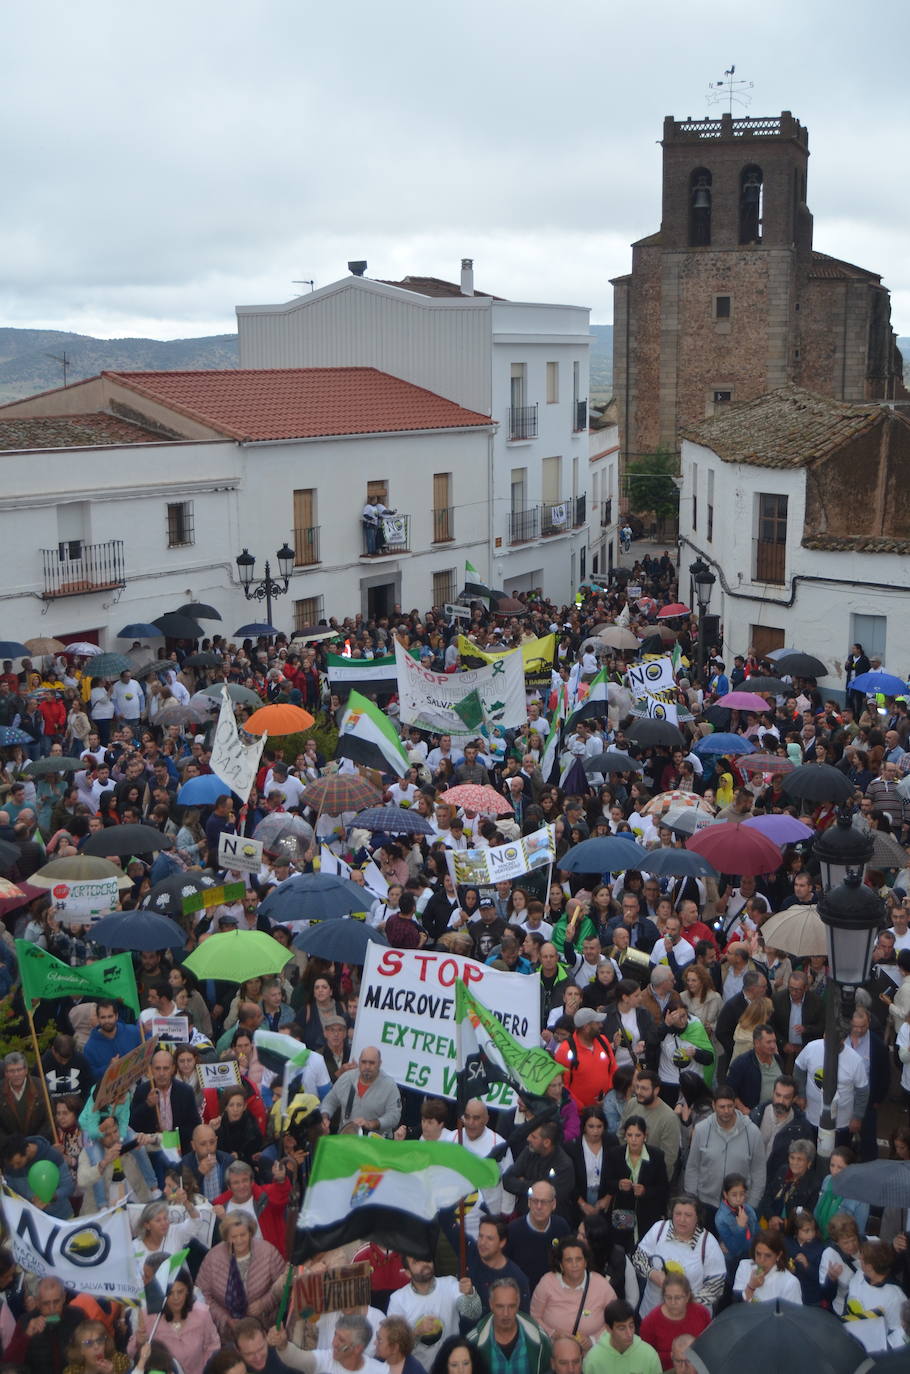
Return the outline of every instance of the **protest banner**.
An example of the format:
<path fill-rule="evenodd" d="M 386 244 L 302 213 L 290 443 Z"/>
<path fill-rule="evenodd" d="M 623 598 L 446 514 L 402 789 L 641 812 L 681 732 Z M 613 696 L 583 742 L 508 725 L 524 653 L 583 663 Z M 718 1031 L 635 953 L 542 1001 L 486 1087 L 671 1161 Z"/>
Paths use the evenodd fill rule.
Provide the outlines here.
<path fill-rule="evenodd" d="M 122 1056 L 115 1057 L 108 1066 L 95 1092 L 94 1107 L 98 1110 L 109 1105 L 116 1099 L 123 1097 L 142 1077 L 147 1076 L 152 1057 L 156 1051 L 158 1043 L 157 1036 L 152 1036 Z"/>
<path fill-rule="evenodd" d="M 50 891 L 53 914 L 66 920 L 75 917 L 86 920 L 103 915 L 117 908 L 119 900 L 118 880 L 116 876 L 92 880 L 56 881 Z"/>
<path fill-rule="evenodd" d="M 2 1190 L 3 1210 L 7 1233 L 5 1241 L 21 1271 L 33 1279 L 57 1278 L 68 1290 L 116 1299 L 142 1300 L 143 1286 L 133 1258 L 134 1244 L 125 1205 L 65 1222 L 50 1216 L 4 1186 Z"/>
<path fill-rule="evenodd" d="M 372 945 L 367 948 L 351 1054 L 353 1061 L 366 1046 L 377 1046 L 382 1053 L 383 1068 L 399 1085 L 454 1100 L 457 1095 L 457 1064 L 454 984 L 460 980 L 466 982 L 518 1042 L 529 1049 L 539 1045 L 540 993 L 538 976 L 498 971 L 471 959 L 428 951 L 408 951 Z M 513 1105 L 513 1091 L 507 1083 L 494 1083 L 485 1100 L 499 1108 Z"/>
<path fill-rule="evenodd" d="M 653 696 L 646 696 L 635 701 L 633 714 L 640 717 L 665 720 L 673 724 L 678 724 L 678 707 L 676 703 L 663 700 Z"/>
<path fill-rule="evenodd" d="M 408 540 L 408 517 L 401 515 L 386 515 L 381 518 L 380 525 L 385 546 L 392 548 L 406 548 Z"/>
<path fill-rule="evenodd" d="M 240 739 L 232 703 L 225 686 L 214 735 L 210 763 L 211 771 L 245 803 L 255 780 L 267 734 L 245 745 Z"/>
<path fill-rule="evenodd" d="M 461 619 L 470 619 L 472 613 L 470 607 L 455 603 L 445 603 L 442 608 L 444 616 L 450 620 Z"/>
<path fill-rule="evenodd" d="M 182 914 L 187 914 L 217 906 L 243 900 L 246 890 L 244 882 L 237 882 L 223 884 L 216 887 L 206 888 L 188 895 L 182 899 Z"/>
<path fill-rule="evenodd" d="M 152 1034 L 159 1037 L 165 1041 L 173 1043 L 185 1043 L 189 1041 L 189 1025 L 188 1016 L 157 1016 L 151 1019 L 150 1027 Z"/>
<path fill-rule="evenodd" d="M 399 703 L 399 719 L 403 723 L 434 731 L 458 736 L 476 734 L 476 728 L 467 726 L 455 707 L 476 690 L 482 704 L 482 714 L 488 725 L 507 729 L 519 726 L 528 720 L 522 655 L 517 651 L 512 651 L 493 661 L 489 666 L 452 674 L 433 673 L 422 667 L 395 641 Z"/>
<path fill-rule="evenodd" d="M 139 1015 L 140 1006 L 132 960 L 128 952 L 75 967 L 63 963 L 31 941 L 15 940 L 24 1000 L 28 1003 L 71 996 L 112 998 L 124 1002 Z"/>
<path fill-rule="evenodd" d="M 258 873 L 262 865 L 263 842 L 254 839 L 222 832 L 219 838 L 218 857 L 218 868 L 227 870 Z"/>
<path fill-rule="evenodd" d="M 653 695 L 676 689 L 671 656 L 667 655 L 644 663 L 631 666 L 627 669 L 628 683 L 634 697 L 638 698 Z"/>
<path fill-rule="evenodd" d="M 514 879 L 538 868 L 550 866 L 555 857 L 555 829 L 553 825 L 547 825 L 516 841 L 488 849 L 450 850 L 446 852 L 446 860 L 452 880 L 457 885 L 484 885 Z"/>
<path fill-rule="evenodd" d="M 555 633 L 522 642 L 521 649 L 526 688 L 544 686 L 549 690 L 556 644 Z M 462 635 L 458 635 L 457 646 L 461 663 L 470 666 L 490 665 L 512 650 L 483 650 Z"/>
<path fill-rule="evenodd" d="M 218 1090 L 234 1086 L 241 1083 L 240 1069 L 236 1061 L 226 1061 L 213 1063 L 202 1063 L 197 1066 L 197 1076 L 202 1090 L 213 1089 Z"/>

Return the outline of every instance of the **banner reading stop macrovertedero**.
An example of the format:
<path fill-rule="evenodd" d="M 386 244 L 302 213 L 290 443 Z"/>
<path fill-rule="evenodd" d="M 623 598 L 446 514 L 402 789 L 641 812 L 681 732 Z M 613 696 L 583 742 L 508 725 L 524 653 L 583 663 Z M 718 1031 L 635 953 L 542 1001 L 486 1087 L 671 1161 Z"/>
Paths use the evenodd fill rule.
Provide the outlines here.
<path fill-rule="evenodd" d="M 367 951 L 356 1020 L 352 1056 L 355 1060 L 364 1047 L 376 1046 L 382 1054 L 382 1069 L 400 1084 L 430 1095 L 454 1099 L 457 1095 L 455 983 L 462 979 L 521 1045 L 530 1048 L 540 1045 L 540 989 L 538 976 L 503 972 L 466 958 L 444 953 L 392 949 L 371 944 Z M 509 1085 L 496 1082 L 485 1099 L 496 1106 L 510 1106 L 515 1098 Z"/>

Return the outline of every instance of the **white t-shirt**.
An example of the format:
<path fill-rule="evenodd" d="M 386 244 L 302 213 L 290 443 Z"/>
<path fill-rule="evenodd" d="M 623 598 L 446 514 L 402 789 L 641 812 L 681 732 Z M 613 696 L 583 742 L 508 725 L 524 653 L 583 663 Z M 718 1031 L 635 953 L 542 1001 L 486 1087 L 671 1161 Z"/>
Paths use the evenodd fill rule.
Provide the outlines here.
<path fill-rule="evenodd" d="M 442 1323 L 442 1332 L 430 1344 L 417 1336 L 413 1353 L 417 1360 L 427 1369 L 432 1365 L 436 1352 L 445 1340 L 459 1331 L 459 1318 L 457 1303 L 460 1293 L 458 1280 L 452 1276 L 437 1276 L 432 1291 L 427 1294 L 418 1294 L 410 1284 L 394 1292 L 389 1299 L 388 1316 L 402 1316 L 412 1328 L 423 1317 L 435 1317 Z M 321 1374 L 328 1367 L 318 1362 L 317 1367 Z M 376 1366 L 387 1374 L 386 1365 Z"/>
<path fill-rule="evenodd" d="M 316 1348 L 312 1353 L 316 1363 L 315 1367 L 319 1374 L 349 1374 L 348 1370 L 333 1358 L 331 1347 L 327 1349 Z M 388 1367 L 386 1363 L 364 1355 L 359 1374 L 388 1374 Z"/>
<path fill-rule="evenodd" d="M 860 1055 L 849 1045 L 845 1044 L 839 1057 L 838 1070 L 838 1083 L 835 1104 L 836 1128 L 842 1129 L 848 1126 L 854 1114 L 854 1099 L 857 1091 L 868 1087 L 868 1075 Z M 795 1067 L 807 1073 L 806 1098 L 806 1117 L 814 1127 L 818 1128 L 822 1105 L 822 1090 L 820 1082 L 816 1082 L 816 1074 L 821 1076 L 824 1060 L 824 1040 L 813 1040 L 802 1049 L 795 1062 Z"/>
<path fill-rule="evenodd" d="M 323 1313 L 317 1320 L 317 1348 L 324 1349 L 331 1348 L 332 1340 L 337 1323 L 341 1313 L 334 1311 Z M 372 1329 L 373 1334 L 369 1343 L 366 1347 L 364 1353 L 370 1363 L 377 1363 L 381 1369 L 387 1369 L 382 1363 L 375 1360 L 375 1344 L 379 1325 L 385 1318 L 385 1313 L 369 1306 L 365 1316 Z"/>
<path fill-rule="evenodd" d="M 792 1273 L 775 1269 L 764 1275 L 764 1283 L 753 1292 L 751 1302 L 766 1302 L 779 1298 L 795 1304 L 802 1305 L 802 1293 L 798 1278 Z M 755 1269 L 752 1259 L 744 1259 L 738 1264 L 733 1283 L 733 1291 L 741 1297 Z"/>
<path fill-rule="evenodd" d="M 684 937 L 673 948 L 674 956 L 677 966 L 681 968 L 695 959 L 695 950 Z M 655 943 L 650 955 L 650 961 L 651 965 L 662 964 L 669 965 L 667 941 L 663 938 Z"/>

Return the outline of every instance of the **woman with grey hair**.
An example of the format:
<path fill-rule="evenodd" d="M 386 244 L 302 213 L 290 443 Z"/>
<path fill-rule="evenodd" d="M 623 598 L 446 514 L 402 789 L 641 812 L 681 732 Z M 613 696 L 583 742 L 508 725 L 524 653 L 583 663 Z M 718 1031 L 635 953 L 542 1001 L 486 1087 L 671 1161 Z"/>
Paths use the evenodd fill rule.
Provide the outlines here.
<path fill-rule="evenodd" d="M 265 1328 L 274 1322 L 279 1300 L 273 1290 L 276 1280 L 284 1276 L 286 1267 L 284 1259 L 275 1247 L 260 1237 L 256 1220 L 246 1212 L 236 1211 L 227 1214 L 221 1221 L 221 1238 L 204 1259 L 197 1275 L 197 1285 L 207 1301 L 213 1319 L 223 1340 L 230 1341 L 237 1323 L 246 1317 L 256 1317 Z"/>
<path fill-rule="evenodd" d="M 812 1213 L 818 1199 L 820 1184 L 814 1169 L 816 1154 L 815 1145 L 807 1138 L 790 1142 L 787 1161 L 768 1182 L 758 1210 L 760 1219 L 772 1230 L 782 1230 L 800 1209 Z"/>

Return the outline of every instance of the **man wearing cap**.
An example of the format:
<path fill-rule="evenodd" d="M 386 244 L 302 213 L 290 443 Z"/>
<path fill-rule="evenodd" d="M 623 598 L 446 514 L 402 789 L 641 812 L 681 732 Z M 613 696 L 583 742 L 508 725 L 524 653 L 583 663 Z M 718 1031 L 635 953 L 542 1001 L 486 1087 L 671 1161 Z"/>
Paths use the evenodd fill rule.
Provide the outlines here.
<path fill-rule="evenodd" d="M 565 1084 L 571 1096 L 580 1110 L 597 1102 L 611 1089 L 616 1067 L 616 1060 L 612 1045 L 603 1032 L 604 1014 L 589 1008 L 581 1008 L 574 1015 L 574 1033 L 557 1047 L 554 1058 L 566 1069 Z"/>
<path fill-rule="evenodd" d="M 506 929 L 506 921 L 497 915 L 495 901 L 491 895 L 485 895 L 480 898 L 478 918 L 468 922 L 467 931 L 473 942 L 473 957 L 484 962 L 499 944 Z"/>

